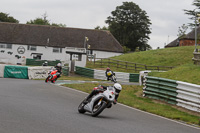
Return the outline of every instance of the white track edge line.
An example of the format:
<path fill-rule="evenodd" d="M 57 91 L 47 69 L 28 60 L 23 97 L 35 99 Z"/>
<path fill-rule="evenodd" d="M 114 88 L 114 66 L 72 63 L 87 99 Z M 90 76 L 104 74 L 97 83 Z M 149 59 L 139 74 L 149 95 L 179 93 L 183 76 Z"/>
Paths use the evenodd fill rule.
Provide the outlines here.
<path fill-rule="evenodd" d="M 167 120 L 177 123 L 183 125 L 197 129 L 199 129 L 200 131 L 200 128 L 195 126 L 183 123 L 172 119 L 167 118 L 154 114 L 140 110 L 126 105 L 119 103 L 118 104 L 120 105 L 128 108 L 131 109 L 141 112 L 154 116 Z M 88 93 L 78 90 L 71 88 L 58 85 L 54 84 L 52 84 L 58 86 L 62 88 L 66 88 L 70 90 L 71 90 L 85 94 L 89 94 Z"/>

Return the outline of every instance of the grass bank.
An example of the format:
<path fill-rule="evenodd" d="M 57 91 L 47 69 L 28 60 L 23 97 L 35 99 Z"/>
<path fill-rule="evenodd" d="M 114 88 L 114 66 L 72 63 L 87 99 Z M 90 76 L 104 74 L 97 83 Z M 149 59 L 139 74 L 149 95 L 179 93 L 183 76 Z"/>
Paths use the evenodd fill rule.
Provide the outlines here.
<path fill-rule="evenodd" d="M 198 125 L 199 123 L 200 115 L 199 115 L 196 113 L 190 111 L 186 112 L 176 108 L 176 106 L 172 106 L 165 103 L 159 102 L 158 101 L 147 98 L 142 97 L 142 88 L 141 86 L 127 85 L 123 85 L 123 90 L 122 90 L 118 99 L 118 102 L 141 110 L 155 114 L 168 118 L 185 122 L 189 124 L 193 124 Z M 99 85 L 99 84 L 92 83 L 94 84 L 88 83 L 84 83 L 86 84 L 68 84 L 64 85 L 64 86 L 72 88 L 83 91 L 89 93 L 92 91 L 92 88 Z"/>

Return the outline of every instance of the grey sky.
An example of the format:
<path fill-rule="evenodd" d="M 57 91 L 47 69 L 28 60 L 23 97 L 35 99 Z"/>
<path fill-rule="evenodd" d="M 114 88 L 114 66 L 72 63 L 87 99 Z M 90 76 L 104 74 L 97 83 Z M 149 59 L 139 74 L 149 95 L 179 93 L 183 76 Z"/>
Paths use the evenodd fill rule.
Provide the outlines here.
<path fill-rule="evenodd" d="M 26 23 L 26 22 L 42 16 L 46 12 L 50 21 L 50 22 L 66 24 L 68 28 L 69 27 L 88 29 L 93 29 L 97 26 L 106 26 L 105 21 L 107 17 L 111 15 L 111 12 L 115 10 L 116 7 L 122 5 L 122 2 L 131 1 L 139 5 L 141 9 L 146 11 L 152 23 L 151 29 L 152 33 L 151 32 L 149 43 L 154 49 L 158 47 L 163 48 L 165 43 L 168 43 L 172 41 L 177 38 L 178 27 L 192 21 L 189 20 L 187 15 L 185 15 L 183 9 L 189 9 L 191 10 L 195 8 L 192 4 L 193 0 L 0 0 L 0 12 L 8 13 L 15 18 L 21 22 L 19 23 Z"/>

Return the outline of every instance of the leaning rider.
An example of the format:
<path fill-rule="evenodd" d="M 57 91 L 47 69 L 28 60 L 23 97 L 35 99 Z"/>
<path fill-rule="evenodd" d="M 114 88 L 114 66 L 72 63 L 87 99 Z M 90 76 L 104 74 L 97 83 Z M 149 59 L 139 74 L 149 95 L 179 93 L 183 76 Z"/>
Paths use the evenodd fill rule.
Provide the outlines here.
<path fill-rule="evenodd" d="M 91 97 L 99 93 L 100 92 L 104 92 L 102 91 L 108 90 L 106 89 L 110 86 L 106 86 L 100 85 L 99 86 L 94 88 L 92 92 L 89 94 L 84 103 L 87 104 L 88 103 L 90 98 L 93 98 Z M 117 102 L 118 96 L 119 98 L 119 93 L 121 92 L 122 88 L 122 86 L 118 83 L 116 83 L 112 86 L 114 87 L 116 92 L 115 93 L 115 101 L 112 103 L 116 104 Z"/>
<path fill-rule="evenodd" d="M 61 63 L 58 63 L 55 67 L 57 71 L 56 73 L 57 77 L 55 80 L 55 81 L 61 76 L 62 72 L 62 67 Z"/>
<path fill-rule="evenodd" d="M 108 68 L 106 70 L 105 74 L 107 78 L 107 80 L 111 80 L 111 77 L 116 74 L 112 71 L 111 70 L 108 66 Z"/>

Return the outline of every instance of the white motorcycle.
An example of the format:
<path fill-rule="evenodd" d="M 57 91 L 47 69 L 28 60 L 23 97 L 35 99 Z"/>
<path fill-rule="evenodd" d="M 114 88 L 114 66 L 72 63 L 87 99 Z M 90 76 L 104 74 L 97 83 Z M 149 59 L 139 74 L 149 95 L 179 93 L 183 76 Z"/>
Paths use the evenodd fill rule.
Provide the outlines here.
<path fill-rule="evenodd" d="M 82 101 L 78 108 L 79 113 L 83 113 L 87 112 L 91 113 L 92 116 L 95 117 L 99 115 L 105 108 L 109 108 L 113 105 L 112 104 L 115 100 L 115 94 L 116 92 L 114 87 L 110 86 L 106 88 L 108 89 L 102 92 L 103 93 L 98 93 L 98 94 L 93 96 L 92 98 L 87 101 L 90 101 L 86 104 L 84 104 L 85 100 L 85 99 Z"/>

